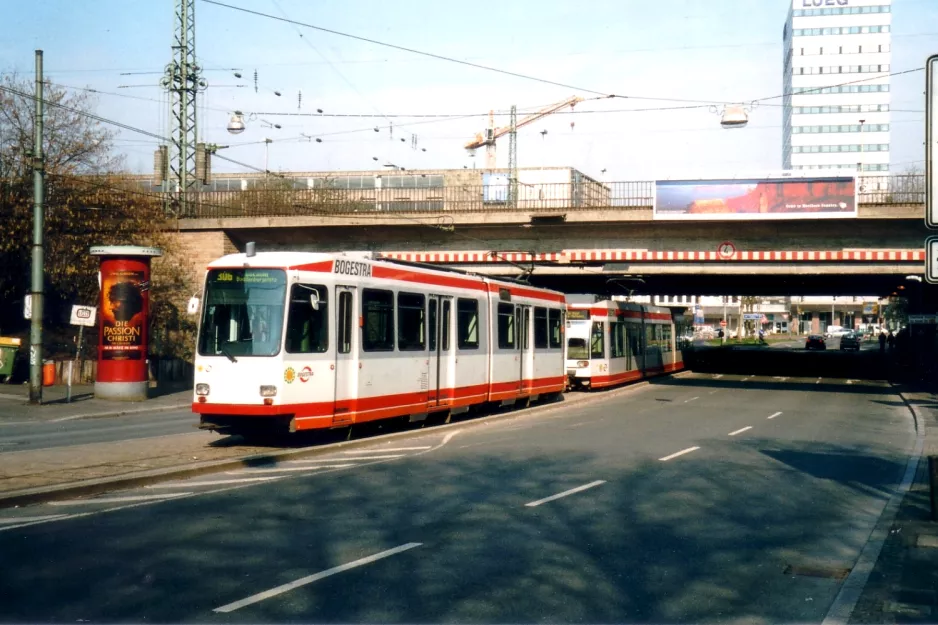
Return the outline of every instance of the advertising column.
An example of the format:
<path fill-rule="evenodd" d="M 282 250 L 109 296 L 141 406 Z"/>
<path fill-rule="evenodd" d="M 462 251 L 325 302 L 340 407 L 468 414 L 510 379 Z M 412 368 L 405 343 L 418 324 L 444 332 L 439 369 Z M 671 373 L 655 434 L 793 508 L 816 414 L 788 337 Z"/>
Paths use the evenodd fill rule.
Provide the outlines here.
<path fill-rule="evenodd" d="M 97 246 L 91 248 L 91 255 L 101 257 L 100 276 L 98 362 L 95 386 L 95 398 L 129 401 L 141 401 L 147 399 L 148 379 L 147 361 L 148 349 L 150 269 L 150 258 L 163 255 L 159 248 L 131 246 Z"/>

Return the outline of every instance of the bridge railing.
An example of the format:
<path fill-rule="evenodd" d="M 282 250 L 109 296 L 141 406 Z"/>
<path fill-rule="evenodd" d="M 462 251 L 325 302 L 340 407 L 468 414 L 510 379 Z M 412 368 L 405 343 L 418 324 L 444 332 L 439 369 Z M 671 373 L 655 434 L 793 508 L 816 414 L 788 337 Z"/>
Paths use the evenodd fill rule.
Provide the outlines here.
<path fill-rule="evenodd" d="M 654 200 L 654 181 L 518 184 L 515 198 L 506 185 L 454 185 L 434 187 L 350 189 L 328 188 L 296 188 L 292 181 L 271 181 L 270 188 L 239 191 L 199 191 L 186 193 L 186 209 L 180 216 L 194 218 L 263 217 L 309 215 L 352 215 L 366 213 L 416 214 L 435 213 L 491 213 L 513 211 L 544 214 L 575 211 L 627 211 L 650 210 Z M 924 176 L 917 175 L 861 177 L 858 195 L 861 204 L 893 205 L 924 203 Z"/>

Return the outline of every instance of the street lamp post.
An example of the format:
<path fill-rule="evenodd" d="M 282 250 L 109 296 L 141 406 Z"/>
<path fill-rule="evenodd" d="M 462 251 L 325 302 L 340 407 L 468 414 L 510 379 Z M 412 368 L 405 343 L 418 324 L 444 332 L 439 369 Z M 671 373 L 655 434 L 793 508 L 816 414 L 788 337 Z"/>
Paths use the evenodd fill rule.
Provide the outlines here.
<path fill-rule="evenodd" d="M 272 140 L 268 138 L 264 138 L 265 148 L 265 168 L 264 166 L 265 174 L 265 189 L 267 185 L 267 180 L 269 177 L 269 144 L 272 143 Z"/>

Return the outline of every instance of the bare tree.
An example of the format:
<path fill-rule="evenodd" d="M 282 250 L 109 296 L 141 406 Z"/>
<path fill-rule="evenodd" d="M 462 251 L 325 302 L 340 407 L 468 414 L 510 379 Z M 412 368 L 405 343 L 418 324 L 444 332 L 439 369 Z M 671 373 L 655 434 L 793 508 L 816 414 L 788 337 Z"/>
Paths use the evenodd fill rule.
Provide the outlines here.
<path fill-rule="evenodd" d="M 173 308 L 177 307 L 184 284 L 184 263 L 177 256 L 173 223 L 165 218 L 160 197 L 145 190 L 136 180 L 121 173 L 122 158 L 113 151 L 114 132 L 90 115 L 95 102 L 88 94 L 75 95 L 51 84 L 45 88 L 43 149 L 46 163 L 46 194 L 44 262 L 46 302 L 44 320 L 51 334 L 68 331 L 68 313 L 73 303 L 91 304 L 96 302 L 98 259 L 89 255 L 90 246 L 121 244 L 161 246 L 167 257 L 153 266 L 154 334 L 163 337 L 186 335 L 183 339 L 164 340 L 174 351 L 183 350 L 193 329 Z M 35 110 L 31 81 L 14 77 L 0 79 L 0 268 L 0 329 L 23 331 L 21 304 L 29 289 L 33 216 L 33 186 L 30 160 Z"/>

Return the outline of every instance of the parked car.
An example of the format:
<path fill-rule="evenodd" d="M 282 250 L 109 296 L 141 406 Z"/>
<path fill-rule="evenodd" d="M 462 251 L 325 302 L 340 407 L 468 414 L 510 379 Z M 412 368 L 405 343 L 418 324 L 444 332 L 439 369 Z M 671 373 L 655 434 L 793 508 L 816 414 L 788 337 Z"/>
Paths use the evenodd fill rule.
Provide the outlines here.
<path fill-rule="evenodd" d="M 837 325 L 831 325 L 827 327 L 825 332 L 825 336 L 829 338 L 839 337 L 844 335 L 852 331 Z"/>
<path fill-rule="evenodd" d="M 817 334 L 812 334 L 807 337 L 805 346 L 805 350 L 816 349 L 826 350 L 826 345 L 824 336 Z"/>
<path fill-rule="evenodd" d="M 858 351 L 860 350 L 861 340 L 861 335 L 853 331 L 843 335 L 840 340 L 840 350 L 845 351 L 851 349 Z"/>

